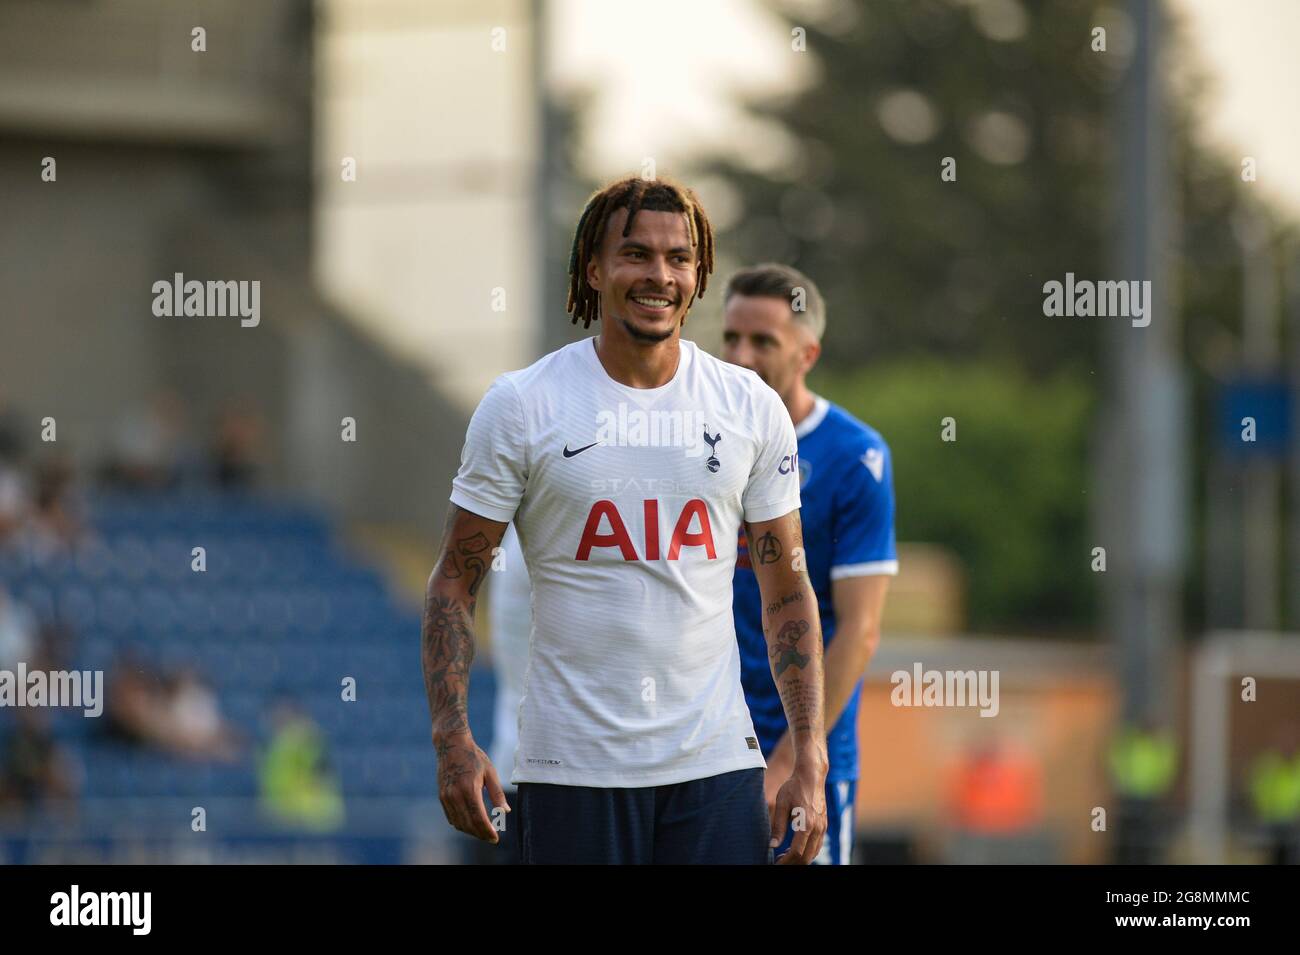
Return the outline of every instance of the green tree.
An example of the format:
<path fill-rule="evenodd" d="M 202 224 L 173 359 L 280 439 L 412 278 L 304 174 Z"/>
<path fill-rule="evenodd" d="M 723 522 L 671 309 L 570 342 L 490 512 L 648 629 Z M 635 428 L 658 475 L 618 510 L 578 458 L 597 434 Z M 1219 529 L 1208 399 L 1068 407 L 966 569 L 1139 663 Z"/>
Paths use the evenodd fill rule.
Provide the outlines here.
<path fill-rule="evenodd" d="M 1078 375 L 1063 373 L 1044 380 L 1031 379 L 1012 365 L 959 364 L 923 359 L 891 362 L 861 373 L 819 373 L 809 384 L 879 430 L 891 447 L 896 493 L 896 527 L 899 540 L 940 543 L 952 549 L 966 566 L 969 623 L 980 629 L 1061 628 L 1085 618 L 1096 595 L 1088 559 L 1086 450 L 1090 392 Z M 941 441 L 942 424 L 949 417 L 955 422 L 955 441 Z"/>
<path fill-rule="evenodd" d="M 760 175 L 730 159 L 714 159 L 706 169 L 727 179 L 738 191 L 745 212 L 719 243 L 746 262 L 776 259 L 798 266 L 820 283 L 832 308 L 825 361 L 840 368 L 857 368 L 868 358 L 919 351 L 932 355 L 998 354 L 1040 372 L 1092 354 L 1094 336 L 1088 323 L 1044 318 L 1042 283 L 1071 271 L 1083 278 L 1100 273 L 1108 212 L 1105 165 L 1111 146 L 1108 91 L 1117 83 L 1116 59 L 1088 48 L 1095 4 L 1069 1 L 1025 11 L 1022 32 L 1012 37 L 1017 24 L 982 25 L 977 7 L 936 0 L 888 0 L 851 6 L 857 15 L 834 26 L 791 19 L 791 27 L 803 27 L 821 82 L 789 100 L 747 103 L 750 111 L 788 131 L 797 147 L 797 166 L 779 175 Z M 956 181 L 944 181 L 945 157 L 955 161 Z"/>

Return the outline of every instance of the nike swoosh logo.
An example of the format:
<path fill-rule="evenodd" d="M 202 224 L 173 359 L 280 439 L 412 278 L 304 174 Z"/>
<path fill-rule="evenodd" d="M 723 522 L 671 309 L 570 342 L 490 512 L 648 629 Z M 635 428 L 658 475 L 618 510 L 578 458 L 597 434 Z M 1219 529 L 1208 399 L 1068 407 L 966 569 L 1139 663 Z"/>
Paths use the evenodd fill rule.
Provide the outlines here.
<path fill-rule="evenodd" d="M 596 446 L 600 442 L 593 442 L 593 443 L 583 447 L 571 451 L 566 444 L 563 450 L 564 457 L 569 458 L 575 456 L 592 447 Z"/>

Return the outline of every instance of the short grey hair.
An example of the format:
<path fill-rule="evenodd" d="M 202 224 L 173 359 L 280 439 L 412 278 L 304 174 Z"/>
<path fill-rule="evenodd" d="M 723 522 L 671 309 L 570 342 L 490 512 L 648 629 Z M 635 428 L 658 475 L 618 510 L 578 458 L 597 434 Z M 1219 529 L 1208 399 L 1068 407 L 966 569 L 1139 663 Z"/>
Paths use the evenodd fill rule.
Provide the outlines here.
<path fill-rule="evenodd" d="M 826 321 L 824 300 L 815 283 L 803 273 L 793 267 L 777 263 L 764 263 L 739 270 L 729 278 L 723 296 L 723 306 L 735 295 L 778 298 L 784 300 L 791 308 L 793 320 L 811 332 L 815 340 L 820 342 L 824 333 Z"/>

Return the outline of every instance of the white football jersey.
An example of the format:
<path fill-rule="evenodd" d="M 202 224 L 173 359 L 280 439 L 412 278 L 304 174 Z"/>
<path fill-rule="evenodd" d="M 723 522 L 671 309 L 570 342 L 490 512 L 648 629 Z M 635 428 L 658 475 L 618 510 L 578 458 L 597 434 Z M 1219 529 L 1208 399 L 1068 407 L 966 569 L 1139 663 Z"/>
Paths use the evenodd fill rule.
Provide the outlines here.
<path fill-rule="evenodd" d="M 732 612 L 732 586 L 741 522 L 770 520 L 800 508 L 799 475 L 795 430 L 780 397 L 753 372 L 724 362 L 682 339 L 677 371 L 669 382 L 655 389 L 629 388 L 608 376 L 589 337 L 546 355 L 529 367 L 496 378 L 471 418 L 450 501 L 485 518 L 516 524 L 532 587 L 531 651 L 519 715 L 517 752 L 511 781 L 602 787 L 643 787 L 675 783 L 764 765 L 743 694 Z"/>

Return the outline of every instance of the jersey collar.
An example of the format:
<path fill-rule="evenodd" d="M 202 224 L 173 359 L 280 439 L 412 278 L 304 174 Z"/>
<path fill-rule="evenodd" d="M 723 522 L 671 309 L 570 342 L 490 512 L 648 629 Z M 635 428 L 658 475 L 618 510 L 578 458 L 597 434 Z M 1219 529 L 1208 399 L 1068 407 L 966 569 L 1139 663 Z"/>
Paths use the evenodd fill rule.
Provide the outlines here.
<path fill-rule="evenodd" d="M 824 419 L 829 409 L 829 401 L 823 397 L 814 394 L 814 406 L 811 412 L 795 426 L 796 437 L 801 439 L 816 429 Z"/>

